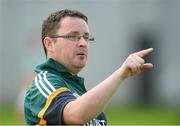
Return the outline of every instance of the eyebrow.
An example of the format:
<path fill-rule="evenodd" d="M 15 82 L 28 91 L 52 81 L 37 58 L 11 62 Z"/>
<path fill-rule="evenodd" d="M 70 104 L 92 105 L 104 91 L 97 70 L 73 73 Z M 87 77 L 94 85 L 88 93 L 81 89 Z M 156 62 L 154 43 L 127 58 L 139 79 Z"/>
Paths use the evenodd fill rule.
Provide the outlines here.
<path fill-rule="evenodd" d="M 78 31 L 72 31 L 67 34 L 80 34 L 80 32 Z M 87 32 L 85 33 L 84 34 L 84 35 L 88 35 L 91 34 Z"/>

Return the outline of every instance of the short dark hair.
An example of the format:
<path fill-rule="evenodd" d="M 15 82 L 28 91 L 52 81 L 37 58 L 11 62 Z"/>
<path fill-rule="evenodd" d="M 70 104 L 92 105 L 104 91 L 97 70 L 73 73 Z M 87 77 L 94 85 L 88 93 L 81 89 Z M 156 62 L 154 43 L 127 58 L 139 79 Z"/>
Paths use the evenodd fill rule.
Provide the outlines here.
<path fill-rule="evenodd" d="M 88 22 L 88 18 L 82 13 L 76 10 L 63 9 L 63 10 L 58 11 L 51 14 L 50 15 L 47 19 L 43 21 L 42 28 L 41 38 L 43 46 L 45 53 L 46 57 L 47 56 L 47 52 L 46 48 L 44 44 L 44 39 L 47 35 L 48 36 L 55 34 L 57 31 L 59 29 L 61 20 L 65 17 L 77 17 L 83 19 L 87 24 Z"/>

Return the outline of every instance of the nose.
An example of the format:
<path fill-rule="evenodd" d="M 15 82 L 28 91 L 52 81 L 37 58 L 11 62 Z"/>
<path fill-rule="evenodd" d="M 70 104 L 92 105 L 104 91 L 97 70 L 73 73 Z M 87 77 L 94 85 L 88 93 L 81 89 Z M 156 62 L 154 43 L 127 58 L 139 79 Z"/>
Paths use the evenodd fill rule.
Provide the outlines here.
<path fill-rule="evenodd" d="M 81 37 L 78 43 L 78 46 L 83 47 L 87 47 L 88 43 L 83 37 Z"/>

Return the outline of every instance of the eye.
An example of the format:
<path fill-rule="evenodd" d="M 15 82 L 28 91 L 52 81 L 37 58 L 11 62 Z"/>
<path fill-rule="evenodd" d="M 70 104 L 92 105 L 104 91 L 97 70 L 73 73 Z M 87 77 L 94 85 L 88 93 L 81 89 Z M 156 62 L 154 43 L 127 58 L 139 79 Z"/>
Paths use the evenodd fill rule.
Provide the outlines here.
<path fill-rule="evenodd" d="M 88 41 L 89 37 L 88 35 L 84 35 L 83 37 L 86 41 L 87 39 Z"/>

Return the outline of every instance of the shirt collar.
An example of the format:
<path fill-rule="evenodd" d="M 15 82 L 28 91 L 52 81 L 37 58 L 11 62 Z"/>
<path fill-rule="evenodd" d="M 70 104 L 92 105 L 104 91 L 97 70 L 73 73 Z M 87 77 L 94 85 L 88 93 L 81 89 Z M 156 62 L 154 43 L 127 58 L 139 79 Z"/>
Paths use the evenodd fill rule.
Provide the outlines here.
<path fill-rule="evenodd" d="M 51 58 L 50 57 L 47 61 L 37 66 L 36 67 L 34 71 L 38 73 L 40 73 L 42 71 L 49 71 L 55 73 L 60 73 L 64 75 L 69 75 L 65 77 L 69 77 L 78 78 L 84 80 L 84 79 L 78 76 L 73 74 L 66 68 L 64 66 L 53 59 Z"/>
<path fill-rule="evenodd" d="M 74 75 L 69 72 L 68 69 L 67 70 L 64 66 L 53 59 L 51 58 L 50 57 L 47 61 L 37 66 L 36 67 L 34 71 L 37 73 L 40 73 L 42 71 L 47 71 L 54 74 L 61 76 L 62 76 L 67 79 L 71 79 L 71 80 L 76 82 L 83 87 L 84 87 L 85 90 L 84 83 L 84 78 L 77 76 L 79 75 Z"/>
<path fill-rule="evenodd" d="M 64 66 L 53 59 L 51 58 L 50 57 L 47 61 L 37 66 L 36 65 L 35 72 L 39 73 L 40 71 L 47 70 L 55 71 L 59 73 L 70 73 Z"/>

